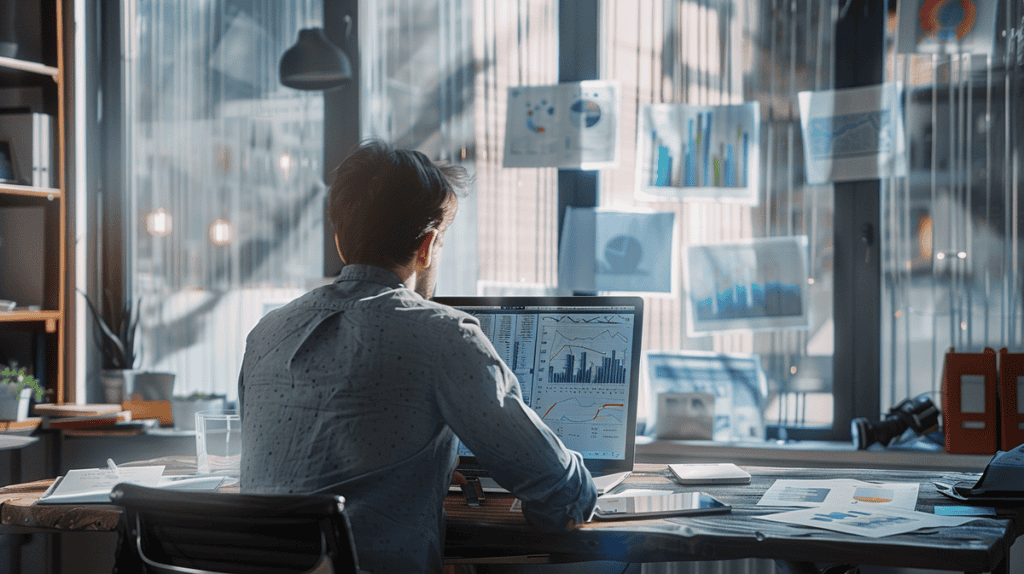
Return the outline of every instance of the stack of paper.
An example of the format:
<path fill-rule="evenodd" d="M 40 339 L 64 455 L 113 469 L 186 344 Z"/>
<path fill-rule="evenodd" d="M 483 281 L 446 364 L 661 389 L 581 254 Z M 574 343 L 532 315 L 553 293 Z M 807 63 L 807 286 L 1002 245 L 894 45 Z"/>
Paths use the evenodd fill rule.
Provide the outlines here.
<path fill-rule="evenodd" d="M 808 507 L 804 509 L 754 517 L 759 519 L 819 528 L 874 538 L 909 532 L 923 528 L 943 526 L 947 527 L 960 525 L 979 517 L 941 516 L 915 511 L 919 487 L 919 483 L 872 483 L 849 479 L 815 480 L 799 480 L 781 479 L 775 481 L 758 502 L 759 506 Z"/>

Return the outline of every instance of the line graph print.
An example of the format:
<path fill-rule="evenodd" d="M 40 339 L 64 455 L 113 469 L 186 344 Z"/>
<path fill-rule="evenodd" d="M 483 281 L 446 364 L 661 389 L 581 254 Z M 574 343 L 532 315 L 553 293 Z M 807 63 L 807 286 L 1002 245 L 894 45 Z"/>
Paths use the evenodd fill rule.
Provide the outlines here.
<path fill-rule="evenodd" d="M 578 423 L 601 424 L 621 424 L 625 417 L 625 405 L 621 402 L 610 403 L 600 399 L 596 399 L 585 404 L 575 397 L 554 402 L 545 411 L 541 418 L 547 423 Z"/>

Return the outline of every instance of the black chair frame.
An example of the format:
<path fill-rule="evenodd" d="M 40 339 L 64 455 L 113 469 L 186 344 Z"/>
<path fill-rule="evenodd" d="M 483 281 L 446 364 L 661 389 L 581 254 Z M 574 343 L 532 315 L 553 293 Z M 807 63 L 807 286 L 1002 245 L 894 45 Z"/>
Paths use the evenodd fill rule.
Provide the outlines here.
<path fill-rule="evenodd" d="M 261 495 L 158 489 L 129 484 L 118 484 L 111 493 L 112 503 L 125 508 L 119 534 L 115 573 L 154 572 L 172 574 L 234 574 L 320 572 L 358 572 L 357 556 L 348 520 L 344 512 L 344 497 L 330 495 Z"/>

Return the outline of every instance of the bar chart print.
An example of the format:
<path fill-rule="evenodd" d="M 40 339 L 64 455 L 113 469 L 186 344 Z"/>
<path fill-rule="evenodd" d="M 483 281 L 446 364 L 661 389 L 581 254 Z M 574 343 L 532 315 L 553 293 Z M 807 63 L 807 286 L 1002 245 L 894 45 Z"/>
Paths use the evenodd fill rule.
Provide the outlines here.
<path fill-rule="evenodd" d="M 806 328 L 808 324 L 807 285 L 807 236 L 789 236 L 756 239 L 743 242 L 726 244 L 693 245 L 688 248 L 687 289 L 690 302 L 690 311 L 687 316 L 689 333 L 746 329 L 755 330 L 789 328 Z"/>
<path fill-rule="evenodd" d="M 755 102 L 734 105 L 698 106 L 683 104 L 650 104 L 641 107 L 638 119 L 637 158 L 637 198 L 681 201 L 688 200 L 713 200 L 752 204 L 758 203 L 759 143 L 759 107 Z"/>

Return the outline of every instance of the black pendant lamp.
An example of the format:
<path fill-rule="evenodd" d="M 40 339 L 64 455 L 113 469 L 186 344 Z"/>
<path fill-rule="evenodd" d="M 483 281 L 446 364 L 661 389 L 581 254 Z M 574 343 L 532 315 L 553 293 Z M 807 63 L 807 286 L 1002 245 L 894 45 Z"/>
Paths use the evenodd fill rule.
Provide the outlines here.
<path fill-rule="evenodd" d="M 328 39 L 321 28 L 309 28 L 300 30 L 297 42 L 283 54 L 279 66 L 280 80 L 283 85 L 300 90 L 324 90 L 337 87 L 352 78 L 352 65 L 347 55 Z"/>

